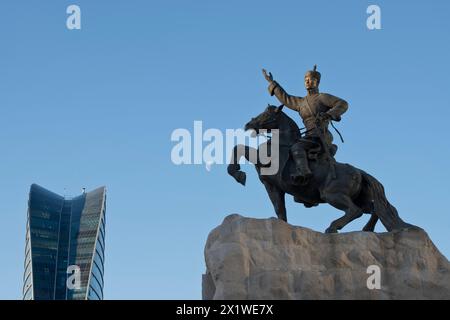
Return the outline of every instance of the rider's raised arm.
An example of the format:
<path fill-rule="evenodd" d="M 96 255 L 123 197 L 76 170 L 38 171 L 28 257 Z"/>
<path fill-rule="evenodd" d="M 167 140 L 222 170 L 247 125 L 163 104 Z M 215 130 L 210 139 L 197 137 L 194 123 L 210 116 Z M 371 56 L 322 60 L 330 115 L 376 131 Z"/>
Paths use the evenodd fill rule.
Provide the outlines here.
<path fill-rule="evenodd" d="M 271 81 L 268 88 L 269 92 L 271 96 L 275 95 L 279 101 L 287 107 L 293 110 L 298 111 L 299 111 L 299 106 L 303 98 L 299 97 L 290 95 L 275 81 Z"/>
<path fill-rule="evenodd" d="M 331 117 L 334 121 L 340 121 L 341 119 L 341 115 L 345 113 L 347 111 L 348 107 L 348 103 L 344 100 L 335 96 L 329 94 L 323 93 L 321 93 L 320 96 L 321 102 L 325 105 L 329 107 L 329 109 L 327 112 Z"/>

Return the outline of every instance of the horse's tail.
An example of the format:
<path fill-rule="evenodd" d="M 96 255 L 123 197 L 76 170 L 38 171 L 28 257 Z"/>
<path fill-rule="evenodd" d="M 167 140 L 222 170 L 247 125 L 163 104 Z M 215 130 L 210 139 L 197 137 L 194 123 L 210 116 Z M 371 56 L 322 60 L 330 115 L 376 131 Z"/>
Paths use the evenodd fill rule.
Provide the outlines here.
<path fill-rule="evenodd" d="M 384 188 L 382 184 L 376 179 L 372 176 L 365 172 L 361 170 L 363 182 L 367 188 L 368 193 L 373 203 L 373 210 L 372 214 L 375 214 L 381 221 L 388 231 L 396 230 L 406 228 L 419 228 L 407 223 L 402 220 L 399 215 L 395 207 L 389 203 L 386 197 Z"/>

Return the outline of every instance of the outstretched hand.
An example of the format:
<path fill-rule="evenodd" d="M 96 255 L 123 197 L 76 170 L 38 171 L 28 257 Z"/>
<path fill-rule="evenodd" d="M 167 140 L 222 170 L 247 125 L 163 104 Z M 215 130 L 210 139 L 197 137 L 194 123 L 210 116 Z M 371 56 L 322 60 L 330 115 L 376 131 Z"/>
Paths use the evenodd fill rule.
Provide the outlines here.
<path fill-rule="evenodd" d="M 268 82 L 272 82 L 273 81 L 273 77 L 270 71 L 267 75 L 267 71 L 264 69 L 262 69 L 263 74 L 265 78 Z"/>

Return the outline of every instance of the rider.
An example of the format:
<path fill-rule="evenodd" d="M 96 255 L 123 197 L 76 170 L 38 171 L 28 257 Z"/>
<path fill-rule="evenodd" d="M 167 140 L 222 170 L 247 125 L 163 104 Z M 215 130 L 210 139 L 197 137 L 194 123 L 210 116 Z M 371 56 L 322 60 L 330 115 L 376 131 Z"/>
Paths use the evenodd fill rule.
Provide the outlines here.
<path fill-rule="evenodd" d="M 275 95 L 282 104 L 291 109 L 299 112 L 307 131 L 305 136 L 293 145 L 290 150 L 296 165 L 296 173 L 292 175 L 293 181 L 302 184 L 306 184 L 312 176 L 308 163 L 307 152 L 312 149 L 320 148 L 324 143 L 332 157 L 335 153 L 338 147 L 332 143 L 333 137 L 328 128 L 329 120 L 340 121 L 341 116 L 348 109 L 348 105 L 346 101 L 342 99 L 326 93 L 319 93 L 319 86 L 321 75 L 316 69 L 316 64 L 312 70 L 307 71 L 304 78 L 304 82 L 307 92 L 307 96 L 303 97 L 299 97 L 290 95 L 274 80 L 271 73 L 268 74 L 264 68 L 263 71 L 265 78 L 269 83 L 268 89 L 271 96 Z M 319 129 L 323 133 L 322 138 Z"/>

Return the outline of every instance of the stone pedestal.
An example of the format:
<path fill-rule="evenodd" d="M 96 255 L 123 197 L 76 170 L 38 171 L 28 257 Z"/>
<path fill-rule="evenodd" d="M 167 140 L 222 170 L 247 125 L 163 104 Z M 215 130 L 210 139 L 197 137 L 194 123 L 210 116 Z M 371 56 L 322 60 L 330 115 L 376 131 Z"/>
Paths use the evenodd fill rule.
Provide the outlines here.
<path fill-rule="evenodd" d="M 301 227 L 295 227 L 275 218 L 267 219 L 250 219 L 236 214 L 226 217 L 221 225 L 210 232 L 205 249 L 206 273 L 203 277 L 203 299 L 450 299 L 450 262 L 437 250 L 425 231 L 405 229 L 401 231 L 381 233 L 363 232 L 353 232 L 337 234 L 325 234 Z M 380 289 L 372 288 L 379 283 Z"/>

